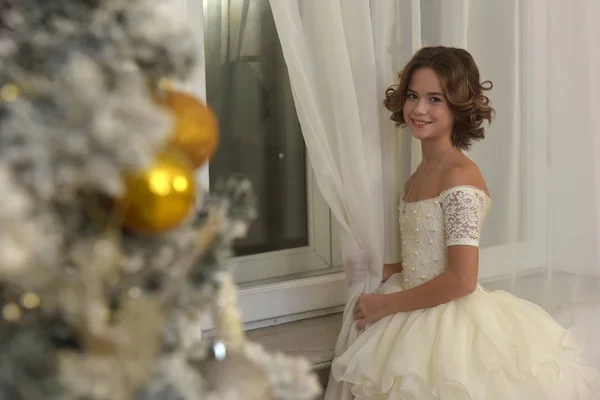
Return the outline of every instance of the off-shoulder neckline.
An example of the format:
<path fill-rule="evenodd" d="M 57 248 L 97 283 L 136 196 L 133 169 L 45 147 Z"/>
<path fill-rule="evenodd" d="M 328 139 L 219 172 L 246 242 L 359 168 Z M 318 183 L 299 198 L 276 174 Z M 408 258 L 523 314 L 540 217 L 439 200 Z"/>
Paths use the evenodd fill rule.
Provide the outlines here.
<path fill-rule="evenodd" d="M 487 200 L 491 202 L 491 197 L 482 189 L 472 185 L 457 185 L 448 188 L 440 192 L 437 196 L 425 199 L 417 200 L 408 202 L 403 198 L 401 199 L 401 203 L 408 204 L 417 204 L 431 201 L 438 200 L 445 195 L 453 191 L 463 189 L 470 189 L 479 193 L 483 195 Z"/>

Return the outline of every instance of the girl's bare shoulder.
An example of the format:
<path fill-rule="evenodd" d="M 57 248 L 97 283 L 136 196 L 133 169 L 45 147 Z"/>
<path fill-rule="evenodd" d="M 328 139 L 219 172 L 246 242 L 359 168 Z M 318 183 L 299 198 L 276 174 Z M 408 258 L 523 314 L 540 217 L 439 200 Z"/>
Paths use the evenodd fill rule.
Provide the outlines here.
<path fill-rule="evenodd" d="M 484 178 L 477 164 L 465 156 L 461 157 L 458 157 L 450 163 L 448 167 L 442 175 L 440 183 L 441 187 L 439 192 L 444 191 L 457 186 L 471 186 L 479 189 L 485 192 L 489 196 L 490 194 Z"/>

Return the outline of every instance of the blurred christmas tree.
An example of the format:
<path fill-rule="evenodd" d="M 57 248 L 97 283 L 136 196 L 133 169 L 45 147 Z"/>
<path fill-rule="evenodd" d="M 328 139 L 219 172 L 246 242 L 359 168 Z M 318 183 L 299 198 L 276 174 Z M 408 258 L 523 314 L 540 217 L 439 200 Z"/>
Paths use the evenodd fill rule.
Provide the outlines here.
<path fill-rule="evenodd" d="M 311 399 L 319 393 L 318 383 L 304 360 L 266 353 L 260 346 L 246 342 L 236 306 L 235 286 L 225 264 L 233 241 L 244 234 L 255 215 L 254 200 L 248 181 L 228 179 L 207 194 L 196 188 L 195 172 L 216 150 L 217 130 L 213 115 L 201 102 L 167 84 L 171 81 L 186 81 L 195 66 L 194 44 L 184 22 L 170 16 L 174 4 L 159 0 L 0 0 L 0 188 L 4 196 L 0 214 L 0 399 L 179 399 Z M 215 320 L 215 335 L 210 340 L 199 338 L 199 318 L 209 312 Z"/>

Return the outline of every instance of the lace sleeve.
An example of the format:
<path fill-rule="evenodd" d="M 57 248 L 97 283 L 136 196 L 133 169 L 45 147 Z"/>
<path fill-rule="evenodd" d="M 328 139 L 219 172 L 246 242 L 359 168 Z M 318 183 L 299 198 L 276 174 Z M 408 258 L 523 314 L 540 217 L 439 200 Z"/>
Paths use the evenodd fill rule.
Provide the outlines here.
<path fill-rule="evenodd" d="M 451 246 L 460 245 L 479 246 L 480 232 L 480 219 L 485 202 L 485 195 L 481 190 L 471 187 L 457 187 L 448 190 L 441 195 L 440 202 L 444 215 L 446 235 L 446 245 Z"/>

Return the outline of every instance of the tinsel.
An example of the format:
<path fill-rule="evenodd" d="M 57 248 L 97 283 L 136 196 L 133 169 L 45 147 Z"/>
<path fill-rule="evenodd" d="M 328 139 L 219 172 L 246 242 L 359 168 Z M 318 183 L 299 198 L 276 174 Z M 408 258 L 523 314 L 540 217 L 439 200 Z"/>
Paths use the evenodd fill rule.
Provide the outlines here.
<path fill-rule="evenodd" d="M 272 354 L 245 340 L 235 301 L 235 290 L 227 264 L 234 239 L 244 236 L 257 211 L 249 182 L 238 178 L 226 179 L 209 193 L 201 193 L 199 209 L 191 219 L 166 235 L 147 237 L 122 231 L 111 210 L 112 200 L 123 192 L 122 171 L 143 169 L 151 165 L 158 150 L 164 146 L 172 123 L 170 115 L 152 101 L 149 91 L 152 83 L 164 78 L 180 81 L 188 79 L 197 62 L 196 45 L 186 24 L 176 15 L 177 3 L 165 0 L 0 0 L 0 188 L 4 197 L 0 220 L 0 399 L 174 400 L 251 398 L 244 394 L 252 383 L 273 400 L 311 399 L 319 392 L 317 382 L 304 360 Z M 202 338 L 199 326 L 202 315 L 212 312 L 217 320 L 214 338 Z"/>

